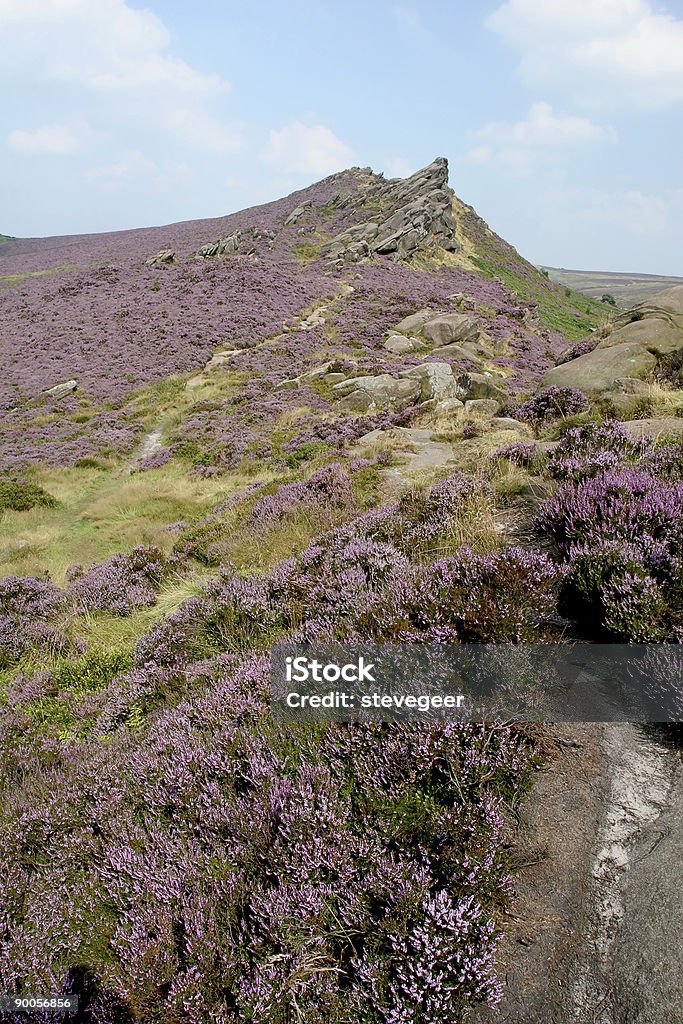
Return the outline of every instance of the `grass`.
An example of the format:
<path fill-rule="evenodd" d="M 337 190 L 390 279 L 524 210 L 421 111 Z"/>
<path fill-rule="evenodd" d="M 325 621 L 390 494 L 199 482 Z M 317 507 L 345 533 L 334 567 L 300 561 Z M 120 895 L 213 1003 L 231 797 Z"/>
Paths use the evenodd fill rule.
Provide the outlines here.
<path fill-rule="evenodd" d="M 57 584 L 64 582 L 66 570 L 75 563 L 88 565 L 140 544 L 155 544 L 167 551 L 172 548 L 174 537 L 165 527 L 180 520 L 192 521 L 202 517 L 221 500 L 248 483 L 247 478 L 231 473 L 213 481 L 190 476 L 181 465 L 171 463 L 144 474 L 123 475 L 121 471 L 101 470 L 91 467 L 32 470 L 32 480 L 55 497 L 59 503 L 56 508 L 37 507 L 23 512 L 6 511 L 0 523 L 0 549 L 7 548 L 9 552 L 0 566 L 1 574 L 40 574 L 46 571 Z M 12 552 L 11 545 L 23 545 Z"/>
<path fill-rule="evenodd" d="M 16 285 L 29 278 L 39 277 L 82 269 L 85 269 L 82 265 L 66 264 L 65 265 L 37 271 L 30 271 L 14 274 L 0 275 L 0 287 L 11 287 Z"/>

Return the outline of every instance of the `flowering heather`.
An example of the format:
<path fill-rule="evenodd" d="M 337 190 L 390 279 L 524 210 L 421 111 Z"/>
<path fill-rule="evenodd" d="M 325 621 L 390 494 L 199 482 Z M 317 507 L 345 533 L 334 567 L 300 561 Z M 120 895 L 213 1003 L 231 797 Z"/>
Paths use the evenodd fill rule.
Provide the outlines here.
<path fill-rule="evenodd" d="M 517 466 L 527 468 L 540 458 L 537 445 L 531 442 L 518 441 L 510 444 L 494 452 L 491 458 L 494 460 L 505 459 Z"/>
<path fill-rule="evenodd" d="M 295 510 L 309 509 L 314 514 L 318 511 L 348 513 L 352 513 L 356 506 L 352 486 L 349 478 L 340 465 L 335 463 L 318 470 L 304 480 L 280 486 L 274 494 L 263 496 L 256 501 L 246 525 L 258 530 L 267 530 L 277 525 Z"/>
<path fill-rule="evenodd" d="M 640 643 L 661 642 L 675 638 L 683 620 L 680 549 L 683 542 L 683 488 L 680 465 L 680 443 L 672 442 L 657 446 L 650 437 L 634 442 L 616 423 L 571 430 L 551 457 L 552 472 L 565 481 L 556 494 L 543 505 L 538 517 L 538 526 L 553 538 L 569 563 L 560 609 L 591 636 L 606 636 L 614 640 Z"/>
<path fill-rule="evenodd" d="M 635 466 L 610 471 L 577 483 L 568 482 L 544 505 L 539 515 L 539 525 L 550 534 L 563 552 L 569 552 L 573 546 L 589 543 L 592 539 L 634 541 L 641 545 L 660 540 L 673 552 L 683 543 L 683 484 L 660 481 L 646 470 Z"/>
<path fill-rule="evenodd" d="M 169 567 L 161 550 L 155 547 L 138 546 L 129 553 L 113 556 L 104 563 L 91 565 L 86 571 L 80 566 L 73 566 L 68 574 L 70 594 L 78 607 L 90 611 L 106 611 L 114 615 L 127 616 L 136 608 L 156 604 L 157 591 Z"/>
<path fill-rule="evenodd" d="M 598 334 L 585 338 L 569 348 L 563 351 L 556 361 L 557 366 L 578 358 L 591 352 L 596 348 L 599 342 Z"/>
<path fill-rule="evenodd" d="M 0 579 L 0 670 L 17 661 L 32 650 L 42 654 L 61 651 L 67 646 L 66 638 L 54 621 L 66 607 L 66 594 L 48 580 L 31 577 L 8 576 Z"/>
<path fill-rule="evenodd" d="M 540 391 L 531 398 L 517 407 L 514 414 L 517 419 L 527 422 L 536 426 L 583 411 L 588 408 L 589 403 L 585 394 L 577 389 L 569 387 L 559 387 L 554 385 Z"/>
<path fill-rule="evenodd" d="M 549 458 L 549 473 L 558 479 L 581 480 L 603 472 L 639 462 L 647 452 L 652 451 L 653 444 L 651 439 L 634 440 L 618 422 L 610 422 L 601 424 L 590 423 L 584 426 L 570 429 Z"/>

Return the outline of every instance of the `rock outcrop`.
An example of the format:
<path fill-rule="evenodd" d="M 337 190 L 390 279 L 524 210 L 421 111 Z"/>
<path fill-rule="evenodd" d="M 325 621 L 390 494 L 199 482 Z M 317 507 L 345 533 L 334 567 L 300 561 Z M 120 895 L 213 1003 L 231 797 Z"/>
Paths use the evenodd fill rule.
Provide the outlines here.
<path fill-rule="evenodd" d="M 44 394 L 50 398 L 58 400 L 65 397 L 75 391 L 78 386 L 78 382 L 72 379 L 58 384 L 46 390 Z"/>
<path fill-rule="evenodd" d="M 387 374 L 350 378 L 332 386 L 333 396 L 340 398 L 339 407 L 347 411 L 360 412 L 368 412 L 377 409 L 390 409 L 399 410 L 414 404 L 419 400 L 421 392 L 421 382 L 415 379 L 397 379 Z"/>
<path fill-rule="evenodd" d="M 555 385 L 575 387 L 587 393 L 623 392 L 620 379 L 644 379 L 655 369 L 660 360 L 683 352 L 683 286 L 679 285 L 661 292 L 617 316 L 610 334 L 601 340 L 593 350 L 574 359 L 562 362 L 547 373 L 542 381 L 544 386 Z"/>
<path fill-rule="evenodd" d="M 452 210 L 453 194 L 448 185 L 448 163 L 441 157 L 406 179 L 385 181 L 381 176 L 372 178 L 366 188 L 355 196 L 336 196 L 331 205 L 338 207 L 358 207 L 360 217 L 365 214 L 361 222 L 346 229 L 324 246 L 320 253 L 337 262 L 354 262 L 375 254 L 401 258 L 410 257 L 418 251 L 438 247 L 452 252 L 458 249 Z"/>
<path fill-rule="evenodd" d="M 144 263 L 148 266 L 170 265 L 176 263 L 177 259 L 175 251 L 170 249 L 165 249 L 148 258 Z"/>

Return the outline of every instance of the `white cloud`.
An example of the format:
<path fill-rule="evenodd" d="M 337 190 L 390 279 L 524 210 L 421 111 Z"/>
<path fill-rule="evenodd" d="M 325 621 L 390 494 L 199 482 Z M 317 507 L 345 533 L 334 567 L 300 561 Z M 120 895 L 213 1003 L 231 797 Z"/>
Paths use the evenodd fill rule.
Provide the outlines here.
<path fill-rule="evenodd" d="M 410 162 L 404 158 L 399 156 L 389 158 L 384 161 L 384 166 L 387 177 L 403 178 L 408 177 L 415 173 L 416 169 Z"/>
<path fill-rule="evenodd" d="M 100 181 L 108 185 L 120 185 L 137 179 L 143 176 L 148 176 L 156 171 L 156 163 L 137 150 L 133 150 L 124 152 L 119 159 L 113 162 L 92 167 L 84 172 L 84 179 L 92 181 Z"/>
<path fill-rule="evenodd" d="M 292 121 L 279 130 L 270 130 L 268 143 L 262 158 L 281 172 L 324 176 L 349 167 L 353 162 L 354 154 L 350 147 L 337 137 L 329 127 L 319 124 L 307 125 L 300 121 Z"/>
<path fill-rule="evenodd" d="M 121 152 L 138 146 L 141 132 L 151 138 L 161 134 L 186 150 L 230 154 L 244 147 L 243 128 L 220 116 L 220 103 L 230 90 L 230 84 L 218 74 L 206 74 L 169 52 L 171 38 L 162 20 L 151 11 L 130 6 L 127 0 L 0 0 L 0 79 L 6 79 L 5 88 L 27 96 L 36 91 L 53 108 L 64 105 L 57 117 L 68 121 L 84 110 L 89 121 L 98 127 L 98 143 L 105 146 L 108 136 L 114 137 L 116 148 Z M 76 142 L 63 127 L 58 130 L 40 128 L 33 141 L 23 132 L 13 133 L 8 142 L 11 149 L 38 152 L 73 152 Z M 88 137 L 82 136 L 79 143 L 83 149 Z"/>
<path fill-rule="evenodd" d="M 555 113 L 551 105 L 545 102 L 533 103 L 525 119 L 513 123 L 501 122 L 490 122 L 474 134 L 475 145 L 466 153 L 466 159 L 473 163 L 502 162 L 519 166 L 526 166 L 553 158 L 560 152 L 575 145 L 615 139 L 614 129 L 596 124 L 587 118 L 568 114 Z"/>
<path fill-rule="evenodd" d="M 71 82 L 97 90 L 112 91 L 160 88 L 176 94 L 212 95 L 227 89 L 229 84 L 216 75 L 199 72 L 183 61 L 166 53 L 171 38 L 161 19 L 148 10 L 130 8 L 125 0 L 0 0 L 0 30 L 3 40 L 3 63 L 13 67 L 29 62 L 37 80 Z"/>
<path fill-rule="evenodd" d="M 35 130 L 27 130 L 17 129 L 10 132 L 7 139 L 8 148 L 13 152 L 30 155 L 69 155 L 79 151 L 81 144 L 80 140 L 71 128 L 64 125 L 43 125 Z"/>
<path fill-rule="evenodd" d="M 537 84 L 557 83 L 568 87 L 587 104 L 618 105 L 635 102 L 645 106 L 655 106 L 683 100 L 683 20 L 670 14 L 656 11 L 648 0 L 537 0 L 508 0 L 486 18 L 486 24 L 520 53 L 520 73 L 527 81 Z"/>

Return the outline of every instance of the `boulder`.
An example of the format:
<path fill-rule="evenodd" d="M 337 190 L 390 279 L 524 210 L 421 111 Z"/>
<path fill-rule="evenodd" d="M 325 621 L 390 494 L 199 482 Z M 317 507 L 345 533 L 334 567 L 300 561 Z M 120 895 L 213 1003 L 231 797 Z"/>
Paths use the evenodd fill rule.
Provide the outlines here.
<path fill-rule="evenodd" d="M 394 354 L 405 354 L 425 349 L 425 344 L 418 339 L 397 334 L 390 337 L 384 342 L 384 348 L 388 351 Z"/>
<path fill-rule="evenodd" d="M 401 409 L 413 404 L 419 399 L 421 391 L 420 381 L 412 379 L 396 379 L 387 374 L 350 379 L 333 386 L 333 394 L 341 396 L 340 407 L 349 411 L 368 411 L 377 408 Z"/>
<path fill-rule="evenodd" d="M 68 380 L 68 381 L 60 383 L 48 389 L 43 393 L 53 399 L 60 399 L 65 397 L 75 391 L 78 386 L 77 380 Z"/>
<path fill-rule="evenodd" d="M 632 322 L 612 332 L 609 336 L 599 343 L 598 348 L 611 348 L 617 345 L 631 342 L 640 344 L 650 352 L 658 356 L 664 356 L 683 349 L 683 329 L 669 320 L 658 317 L 648 317 L 641 320 Z"/>
<path fill-rule="evenodd" d="M 419 333 L 424 324 L 435 317 L 437 313 L 435 310 L 427 308 L 418 311 L 402 319 L 393 329 L 396 334 L 409 335 L 412 333 Z"/>
<path fill-rule="evenodd" d="M 488 417 L 493 417 L 500 411 L 501 403 L 496 399 L 488 398 L 482 399 L 473 399 L 465 402 L 465 414 L 471 413 Z"/>
<path fill-rule="evenodd" d="M 513 431 L 529 438 L 533 438 L 533 431 L 529 425 L 513 418 L 505 417 L 495 417 L 490 420 L 491 429 L 499 431 L 508 430 Z"/>
<path fill-rule="evenodd" d="M 598 393 L 612 389 L 616 379 L 625 377 L 644 378 L 653 370 L 657 362 L 657 358 L 639 343 L 630 342 L 607 348 L 598 348 L 573 360 L 554 367 L 547 372 L 542 381 L 542 387 L 557 386 L 577 388 L 587 393 Z"/>
<path fill-rule="evenodd" d="M 451 397 L 452 398 L 447 398 L 435 403 L 433 411 L 439 415 L 456 415 L 464 409 L 464 403 L 457 398 Z"/>
<path fill-rule="evenodd" d="M 295 208 L 289 215 L 284 222 L 284 226 L 287 227 L 297 223 L 305 213 L 307 209 L 312 206 L 312 200 L 308 200 Z"/>
<path fill-rule="evenodd" d="M 443 346 L 455 342 L 477 341 L 481 333 L 479 322 L 473 317 L 460 313 L 448 313 L 439 315 L 423 324 L 421 331 L 422 336 L 435 347 Z"/>
<path fill-rule="evenodd" d="M 454 377 L 452 368 L 448 363 L 436 362 L 428 362 L 399 373 L 400 378 L 419 381 L 420 387 L 420 395 L 422 402 L 432 399 L 441 400 L 449 398 L 462 398 L 464 394 L 463 390 L 457 383 Z"/>
<path fill-rule="evenodd" d="M 633 437 L 639 439 L 646 436 L 683 438 L 683 417 L 667 417 L 669 418 L 633 420 L 620 423 L 621 427 Z"/>
<path fill-rule="evenodd" d="M 498 400 L 502 403 L 507 400 L 506 392 L 501 388 L 489 374 L 472 372 L 467 372 L 458 376 L 457 381 L 464 393 L 465 399 L 486 399 L 493 398 Z"/>
<path fill-rule="evenodd" d="M 167 249 L 159 252 L 145 261 L 146 265 L 150 266 L 165 265 L 173 264 L 177 262 L 175 250 Z"/>

